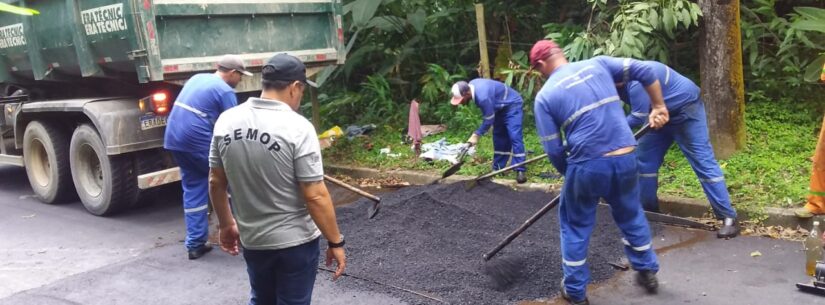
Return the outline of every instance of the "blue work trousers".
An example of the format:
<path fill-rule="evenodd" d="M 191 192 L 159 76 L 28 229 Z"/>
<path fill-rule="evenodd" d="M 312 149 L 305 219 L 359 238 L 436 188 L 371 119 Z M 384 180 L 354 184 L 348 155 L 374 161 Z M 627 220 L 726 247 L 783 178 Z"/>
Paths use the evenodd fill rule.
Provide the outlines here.
<path fill-rule="evenodd" d="M 658 172 L 663 162 L 664 157 L 671 145 L 675 141 L 688 161 L 699 180 L 706 196 L 717 218 L 736 218 L 736 212 L 732 207 L 723 172 L 715 158 L 709 137 L 705 108 L 701 99 L 682 108 L 678 113 L 672 114 L 671 122 L 658 130 L 653 130 L 641 138 L 638 145 L 641 199 L 644 209 L 652 211 L 659 211 L 659 206 L 657 194 L 658 184 Z"/>
<path fill-rule="evenodd" d="M 613 218 L 624 236 L 622 240 L 625 246 L 625 252 L 634 270 L 647 270 L 658 271 L 659 265 L 651 243 L 652 239 L 648 223 L 639 201 L 638 174 L 635 153 L 630 153 L 621 156 L 603 157 L 582 162 L 569 164 L 566 170 L 559 208 L 559 217 L 564 280 L 564 287 L 569 296 L 575 300 L 583 300 L 586 296 L 586 286 L 591 278 L 587 259 L 589 240 L 596 221 L 596 211 L 599 199 L 604 198 L 611 208 Z"/>
<path fill-rule="evenodd" d="M 183 191 L 183 201 L 184 217 L 186 229 L 185 247 L 189 250 L 195 249 L 205 244 L 208 239 L 208 206 L 209 202 L 208 193 L 208 175 L 209 171 L 208 152 L 190 152 L 172 151 L 173 158 L 180 168 L 181 178 L 181 183 Z"/>
<path fill-rule="evenodd" d="M 249 305 L 310 305 L 319 261 L 319 238 L 304 244 L 284 249 L 274 250 L 254 250 L 244 249 L 243 254 L 247 267 L 251 289 L 251 297 Z"/>
<path fill-rule="evenodd" d="M 497 170 L 506 167 L 511 159 L 511 164 L 517 164 L 525 161 L 526 156 L 523 139 L 522 130 L 522 124 L 523 116 L 522 103 L 510 104 L 496 111 L 493 126 L 493 139 L 494 151 L 493 170 Z M 520 166 L 514 169 L 516 171 L 526 171 L 526 166 Z"/>

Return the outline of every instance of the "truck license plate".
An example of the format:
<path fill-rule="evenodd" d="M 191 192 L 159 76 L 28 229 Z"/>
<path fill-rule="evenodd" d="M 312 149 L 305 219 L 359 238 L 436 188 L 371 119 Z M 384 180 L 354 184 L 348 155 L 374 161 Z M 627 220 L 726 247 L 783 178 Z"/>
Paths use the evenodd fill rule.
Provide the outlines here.
<path fill-rule="evenodd" d="M 141 129 L 146 130 L 154 128 L 166 126 L 167 124 L 167 116 L 159 116 L 151 114 L 147 114 L 140 118 Z"/>

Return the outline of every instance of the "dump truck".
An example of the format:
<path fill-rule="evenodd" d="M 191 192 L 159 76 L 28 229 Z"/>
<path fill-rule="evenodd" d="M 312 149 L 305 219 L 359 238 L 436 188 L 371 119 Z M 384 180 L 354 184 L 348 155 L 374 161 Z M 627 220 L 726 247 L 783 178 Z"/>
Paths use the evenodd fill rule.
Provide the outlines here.
<path fill-rule="evenodd" d="M 0 12 L 0 122 L 0 163 L 23 167 L 36 197 L 44 203 L 66 202 L 78 198 L 89 212 L 95 215 L 108 215 L 133 206 L 143 196 L 151 196 L 156 187 L 180 180 L 179 170 L 162 146 L 167 116 L 173 106 L 175 97 L 187 79 L 197 73 L 213 73 L 222 54 L 239 54 L 254 76 L 244 78 L 236 88 L 239 100 L 260 90 L 261 68 L 268 58 L 280 52 L 296 56 L 307 64 L 308 76 L 345 62 L 341 0 L 0 0 L 9 4 L 39 11 L 38 15 L 26 16 Z"/>

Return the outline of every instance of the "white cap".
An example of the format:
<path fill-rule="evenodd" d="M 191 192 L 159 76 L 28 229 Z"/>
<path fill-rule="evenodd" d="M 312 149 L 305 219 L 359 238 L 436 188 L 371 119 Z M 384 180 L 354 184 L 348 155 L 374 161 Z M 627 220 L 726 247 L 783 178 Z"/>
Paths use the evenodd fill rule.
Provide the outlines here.
<path fill-rule="evenodd" d="M 451 104 L 455 106 L 459 105 L 463 101 L 463 97 L 465 93 L 469 92 L 470 90 L 469 84 L 465 81 L 459 81 L 454 84 L 451 88 L 452 99 L 451 100 Z"/>

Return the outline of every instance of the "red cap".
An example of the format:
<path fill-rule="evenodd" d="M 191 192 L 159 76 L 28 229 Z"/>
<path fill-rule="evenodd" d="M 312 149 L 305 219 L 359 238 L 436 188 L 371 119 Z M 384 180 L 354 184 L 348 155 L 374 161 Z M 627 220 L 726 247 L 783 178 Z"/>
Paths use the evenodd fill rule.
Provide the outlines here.
<path fill-rule="evenodd" d="M 557 53 L 562 51 L 560 47 L 552 40 L 540 40 L 534 44 L 531 50 L 529 55 L 530 63 L 531 67 L 535 67 L 538 63 L 539 60 L 543 60 Z"/>

